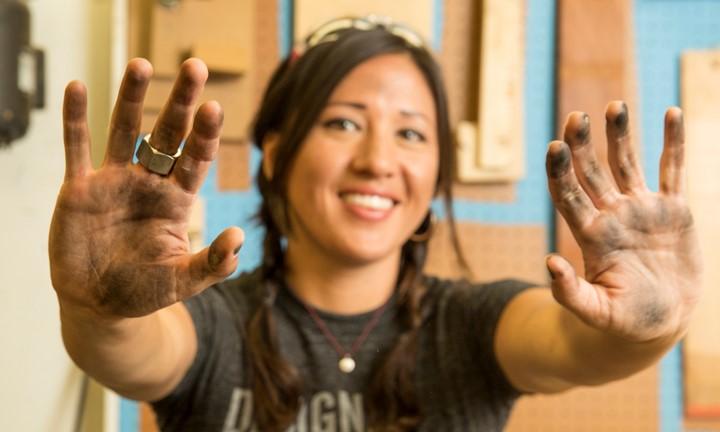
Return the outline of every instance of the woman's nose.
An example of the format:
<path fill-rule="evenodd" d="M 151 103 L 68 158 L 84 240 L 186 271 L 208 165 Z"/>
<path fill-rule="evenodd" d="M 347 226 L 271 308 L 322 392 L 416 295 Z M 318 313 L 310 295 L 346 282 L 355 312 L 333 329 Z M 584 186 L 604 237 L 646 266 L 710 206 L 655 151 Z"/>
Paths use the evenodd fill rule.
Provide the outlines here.
<path fill-rule="evenodd" d="M 361 174 L 376 177 L 387 177 L 393 175 L 397 165 L 395 144 L 392 133 L 379 131 L 369 133 L 359 142 L 354 156 L 352 162 L 352 169 Z"/>

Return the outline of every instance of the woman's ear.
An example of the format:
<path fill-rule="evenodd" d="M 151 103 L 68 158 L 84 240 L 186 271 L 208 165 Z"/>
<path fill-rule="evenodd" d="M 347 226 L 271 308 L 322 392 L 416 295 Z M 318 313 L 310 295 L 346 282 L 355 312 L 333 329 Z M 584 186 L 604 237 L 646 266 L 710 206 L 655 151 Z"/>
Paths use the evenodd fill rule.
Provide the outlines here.
<path fill-rule="evenodd" d="M 279 133 L 267 133 L 263 140 L 262 147 L 263 154 L 262 161 L 262 168 L 264 176 L 269 180 L 272 180 L 277 151 L 279 143 Z"/>

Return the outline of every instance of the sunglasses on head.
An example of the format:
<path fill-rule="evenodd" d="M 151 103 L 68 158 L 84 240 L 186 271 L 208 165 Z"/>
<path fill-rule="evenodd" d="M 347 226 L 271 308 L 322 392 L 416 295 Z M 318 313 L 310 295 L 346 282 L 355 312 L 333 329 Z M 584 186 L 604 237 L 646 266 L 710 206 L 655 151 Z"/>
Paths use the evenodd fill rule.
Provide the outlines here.
<path fill-rule="evenodd" d="M 320 26 L 308 36 L 305 42 L 306 50 L 320 44 L 337 40 L 341 31 L 351 29 L 362 30 L 366 31 L 378 29 L 382 29 L 400 38 L 410 45 L 419 48 L 426 48 L 426 44 L 421 36 L 413 30 L 406 26 L 395 22 L 390 18 L 385 16 L 371 15 L 367 15 L 369 16 L 353 18 L 348 17 L 335 19 Z"/>

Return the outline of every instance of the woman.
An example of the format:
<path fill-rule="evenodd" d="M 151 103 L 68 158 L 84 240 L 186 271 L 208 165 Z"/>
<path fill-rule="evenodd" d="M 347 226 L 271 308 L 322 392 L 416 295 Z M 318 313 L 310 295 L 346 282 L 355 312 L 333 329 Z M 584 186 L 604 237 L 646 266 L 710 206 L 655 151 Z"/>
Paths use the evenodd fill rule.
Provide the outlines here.
<path fill-rule="evenodd" d="M 496 430 L 501 430 L 519 393 L 556 392 L 580 385 L 596 385 L 629 375 L 653 363 L 682 337 L 700 289 L 699 257 L 691 215 L 683 199 L 683 136 L 681 114 L 675 107 L 666 114 L 660 193 L 649 192 L 629 140 L 627 109 L 618 101 L 607 108 L 609 157 L 616 188 L 594 158 L 587 117 L 580 112 L 569 115 L 563 142 L 550 143 L 547 159 L 549 187 L 556 206 L 567 220 L 583 250 L 587 279 L 577 278 L 571 266 L 558 255 L 546 260 L 552 279 L 551 291 L 512 280 L 482 285 L 434 279 L 421 274 L 432 224 L 430 204 L 435 193 L 444 197 L 450 226 L 452 148 L 444 92 L 437 66 L 414 33 L 384 20 L 337 20 L 312 34 L 303 53 L 295 52 L 281 64 L 271 80 L 255 122 L 253 137 L 264 153 L 258 183 L 263 199 L 258 218 L 266 228 L 263 263 L 256 271 L 221 283 L 236 267 L 243 234 L 239 228 L 227 228 L 206 250 L 190 255 L 185 230 L 190 207 L 217 149 L 223 115 L 217 103 L 205 103 L 194 114 L 194 106 L 208 73 L 199 60 L 187 60 L 149 141 L 141 144 L 140 164 L 132 164 L 133 144 L 139 132 L 142 102 L 152 69 L 145 60 L 130 61 L 114 111 L 105 161 L 97 172 L 90 167 L 85 91 L 80 83 L 68 84 L 65 103 L 66 177 L 57 203 L 50 234 L 51 277 L 59 299 L 65 346 L 75 362 L 96 379 L 126 397 L 152 401 L 164 430 Z M 187 142 L 175 165 L 159 168 L 155 161 L 170 161 L 185 137 Z"/>

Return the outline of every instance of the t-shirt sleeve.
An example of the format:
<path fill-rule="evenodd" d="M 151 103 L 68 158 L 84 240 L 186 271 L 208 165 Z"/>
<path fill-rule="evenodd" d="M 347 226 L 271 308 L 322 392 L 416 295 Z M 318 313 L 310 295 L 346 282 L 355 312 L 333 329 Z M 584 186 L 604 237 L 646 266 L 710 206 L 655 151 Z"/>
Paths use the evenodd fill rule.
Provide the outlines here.
<path fill-rule="evenodd" d="M 184 301 L 194 324 L 197 341 L 197 349 L 195 357 L 190 367 L 180 382 L 172 392 L 162 399 L 151 403 L 157 416 L 158 424 L 162 430 L 176 430 L 174 424 L 182 425 L 188 420 L 183 417 L 198 408 L 198 404 L 207 403 L 205 399 L 208 392 L 207 386 L 214 382 L 213 374 L 217 373 L 217 365 L 224 360 L 220 358 L 227 350 L 221 349 L 229 343 L 237 343 L 237 337 L 229 339 L 230 334 L 225 327 L 233 321 L 227 301 L 220 286 L 214 286 L 200 294 Z"/>
<path fill-rule="evenodd" d="M 537 285 L 527 282 L 509 279 L 485 284 L 473 284 L 465 282 L 444 283 L 440 290 L 436 312 L 436 333 L 437 343 L 443 352 L 437 359 L 449 379 L 453 380 L 465 399 L 487 398 L 486 402 L 503 404 L 514 399 L 520 394 L 511 384 L 500 367 L 494 351 L 494 336 L 500 316 L 509 302 L 518 294 L 526 289 Z"/>
<path fill-rule="evenodd" d="M 511 385 L 500 365 L 495 352 L 495 335 L 500 318 L 506 307 L 514 297 L 528 288 L 537 287 L 537 284 L 516 280 L 509 279 L 482 285 L 471 287 L 470 313 L 475 317 L 473 324 L 467 327 L 472 329 L 477 338 L 474 347 L 477 357 L 487 364 L 488 370 L 488 375 L 492 380 L 492 385 L 515 397 L 521 393 Z"/>

